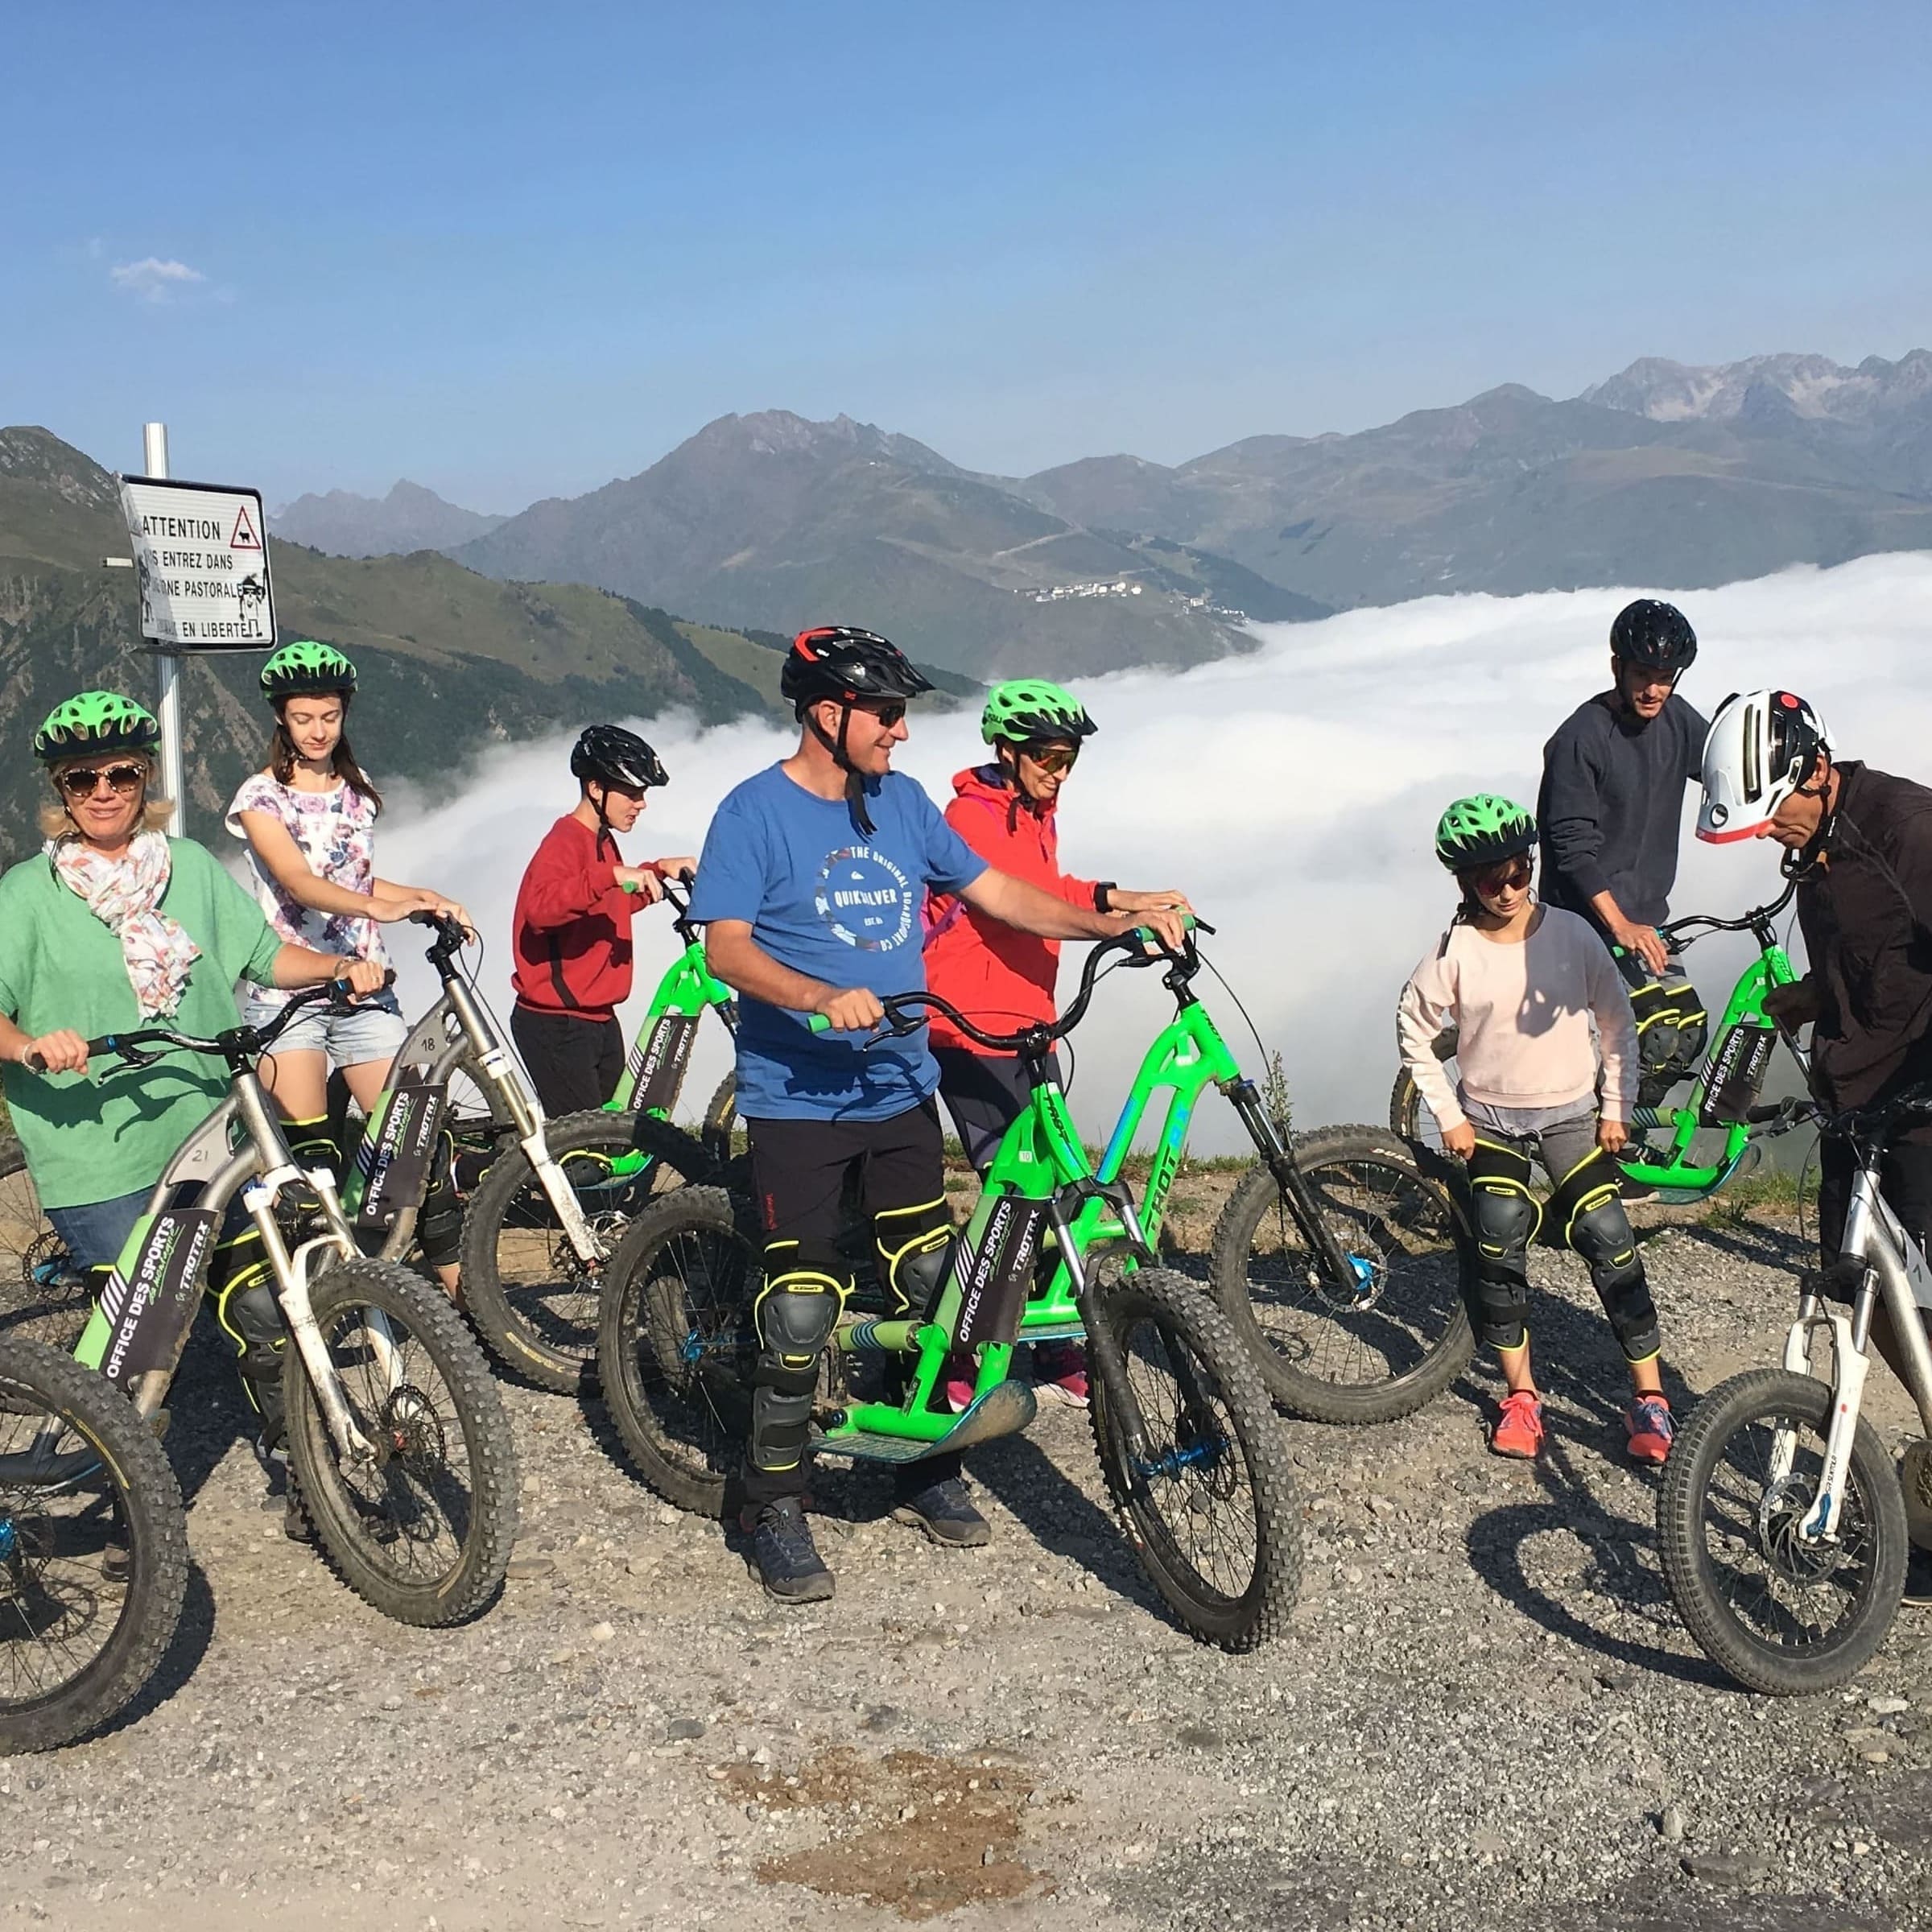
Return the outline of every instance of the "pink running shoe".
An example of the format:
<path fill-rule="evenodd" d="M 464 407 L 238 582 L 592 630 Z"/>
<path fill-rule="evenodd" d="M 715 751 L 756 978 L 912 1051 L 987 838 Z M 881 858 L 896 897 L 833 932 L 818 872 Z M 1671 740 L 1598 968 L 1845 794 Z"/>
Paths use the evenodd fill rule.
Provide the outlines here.
<path fill-rule="evenodd" d="M 1084 1348 L 1075 1342 L 1038 1344 L 1034 1348 L 1033 1369 L 1035 1384 L 1038 1392 L 1073 1406 L 1087 1406 L 1090 1393 L 1087 1357 Z"/>
<path fill-rule="evenodd" d="M 955 1414 L 963 1413 L 974 1400 L 977 1371 L 976 1365 L 969 1356 L 949 1356 L 941 1375 L 940 1394 L 947 1407 Z"/>
<path fill-rule="evenodd" d="M 1629 1452 L 1633 1460 L 1659 1467 L 1666 1462 L 1674 1436 L 1674 1421 L 1668 1402 L 1662 1395 L 1643 1395 L 1633 1401 L 1625 1414 Z"/>
<path fill-rule="evenodd" d="M 1540 1398 L 1532 1391 L 1524 1390 L 1509 1394 L 1501 1403 L 1499 1415 L 1492 1430 L 1490 1447 L 1496 1455 L 1521 1459 L 1532 1459 L 1540 1452 L 1544 1435 Z"/>

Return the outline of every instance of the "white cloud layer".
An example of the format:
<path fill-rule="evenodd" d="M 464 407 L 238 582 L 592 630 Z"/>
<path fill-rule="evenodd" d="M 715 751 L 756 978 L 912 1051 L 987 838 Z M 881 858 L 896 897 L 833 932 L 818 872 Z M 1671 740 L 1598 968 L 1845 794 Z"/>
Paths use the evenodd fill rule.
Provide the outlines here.
<path fill-rule="evenodd" d="M 151 304 L 163 303 L 189 286 L 203 283 L 206 279 L 201 272 L 180 261 L 150 256 L 137 262 L 115 265 L 109 269 L 109 279 L 115 287 Z"/>
<path fill-rule="evenodd" d="M 1607 683 L 1608 626 L 1630 592 L 1597 590 L 1516 597 L 1458 597 L 1348 613 L 1319 624 L 1258 627 L 1256 652 L 1184 674 L 1139 671 L 1084 682 L 1080 690 L 1100 726 L 1064 796 L 1062 857 L 1072 870 L 1134 886 L 1180 886 L 1220 933 L 1207 947 L 1286 1064 L 1299 1125 L 1382 1119 L 1395 1067 L 1392 1014 L 1402 983 L 1452 911 L 1452 890 L 1430 851 L 1435 818 L 1455 795 L 1495 789 L 1534 805 L 1544 738 L 1575 705 Z M 1732 689 L 1785 683 L 1818 704 L 1845 754 L 1921 780 L 1932 779 L 1932 693 L 1924 671 L 1932 603 L 1932 554 L 1872 557 L 1826 572 L 1806 568 L 1681 598 L 1702 642 L 1685 694 L 1707 716 Z M 506 1008 L 510 912 L 521 869 L 544 828 L 575 799 L 561 740 L 489 754 L 461 800 L 424 811 L 399 799 L 382 840 L 382 873 L 458 893 L 480 918 L 489 946 L 485 989 Z M 733 784 L 790 748 L 783 733 L 751 723 L 699 732 L 687 716 L 642 723 L 673 777 L 626 844 L 634 857 L 697 850 L 712 808 Z M 1171 1009 L 1155 974 L 1121 974 L 1108 981 L 1078 1035 L 1075 1112 L 1090 1137 L 1104 1139 L 1147 1042 Z M 1734 914 L 1779 890 L 1774 847 L 1700 847 L 1688 828 L 1674 909 Z M 899 762 L 943 803 L 952 774 L 981 749 L 969 713 L 920 719 Z M 675 944 L 661 913 L 638 920 L 639 1013 Z M 1246 1068 L 1259 1079 L 1261 1059 L 1228 996 L 1204 975 L 1198 989 Z M 1744 956 L 1733 942 L 1714 941 L 1694 951 L 1693 971 L 1715 1006 Z M 1241 1144 L 1231 1112 L 1212 1092 L 1203 1102 L 1193 1144 L 1205 1153 Z M 722 1030 L 708 1027 L 684 1098 L 699 1106 L 726 1063 Z M 413 928 L 398 941 L 410 1005 L 428 997 Z"/>

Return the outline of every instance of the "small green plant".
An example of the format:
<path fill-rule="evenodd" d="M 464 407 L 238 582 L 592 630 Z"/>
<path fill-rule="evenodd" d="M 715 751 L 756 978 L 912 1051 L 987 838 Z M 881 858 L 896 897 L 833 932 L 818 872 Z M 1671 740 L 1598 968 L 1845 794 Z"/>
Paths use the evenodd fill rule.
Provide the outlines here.
<path fill-rule="evenodd" d="M 1261 1089 L 1261 1097 L 1269 1120 L 1284 1144 L 1290 1138 L 1292 1129 L 1292 1100 L 1282 1055 L 1278 1050 L 1270 1055 Z"/>
<path fill-rule="evenodd" d="M 1763 1215 L 1780 1218 L 1801 1214 L 1810 1204 L 1815 1191 L 1815 1179 L 1802 1173 L 1768 1168 L 1733 1182 L 1723 1195 L 1712 1201 L 1704 1217 L 1707 1221 L 1725 1226 L 1740 1227 Z"/>

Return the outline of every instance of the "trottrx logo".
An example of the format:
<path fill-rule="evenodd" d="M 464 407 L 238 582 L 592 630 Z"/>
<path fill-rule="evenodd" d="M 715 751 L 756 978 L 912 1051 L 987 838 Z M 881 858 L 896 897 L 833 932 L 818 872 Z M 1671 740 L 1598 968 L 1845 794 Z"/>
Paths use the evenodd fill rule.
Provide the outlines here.
<path fill-rule="evenodd" d="M 135 1255 L 131 1280 L 117 1265 L 101 1296 L 101 1308 L 114 1333 L 101 1371 L 111 1382 L 159 1365 L 171 1357 L 175 1337 L 163 1318 L 155 1332 L 143 1334 L 155 1325 L 146 1319 L 152 1311 L 159 1315 L 167 1302 L 184 1303 L 192 1294 L 213 1232 L 213 1216 L 202 1211 L 180 1214 L 164 1213 L 154 1218 Z"/>
<path fill-rule="evenodd" d="M 696 1022 L 691 1016 L 672 1013 L 663 1016 L 633 1052 L 630 1070 L 634 1096 L 632 1104 L 638 1111 L 669 1105 L 681 1083 L 695 1041 Z"/>
<path fill-rule="evenodd" d="M 1031 1277 L 1043 1214 L 1041 1203 L 1020 1197 L 1003 1195 L 993 1203 L 979 1242 L 964 1265 L 961 1310 L 956 1331 L 956 1344 L 963 1348 L 985 1340 L 1009 1340 L 1015 1328 L 1015 1316 Z"/>

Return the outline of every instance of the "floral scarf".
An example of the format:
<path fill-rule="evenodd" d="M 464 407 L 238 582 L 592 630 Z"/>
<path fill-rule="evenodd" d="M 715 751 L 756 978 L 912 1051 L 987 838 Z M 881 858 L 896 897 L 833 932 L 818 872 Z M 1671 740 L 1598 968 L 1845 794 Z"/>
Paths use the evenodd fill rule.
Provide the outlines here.
<path fill-rule="evenodd" d="M 179 923 L 158 909 L 172 870 L 169 844 L 164 835 L 153 831 L 137 833 L 120 857 L 109 857 L 80 838 L 68 837 L 52 842 L 47 850 L 58 876 L 118 938 L 142 1021 L 174 1014 L 200 949 Z"/>

